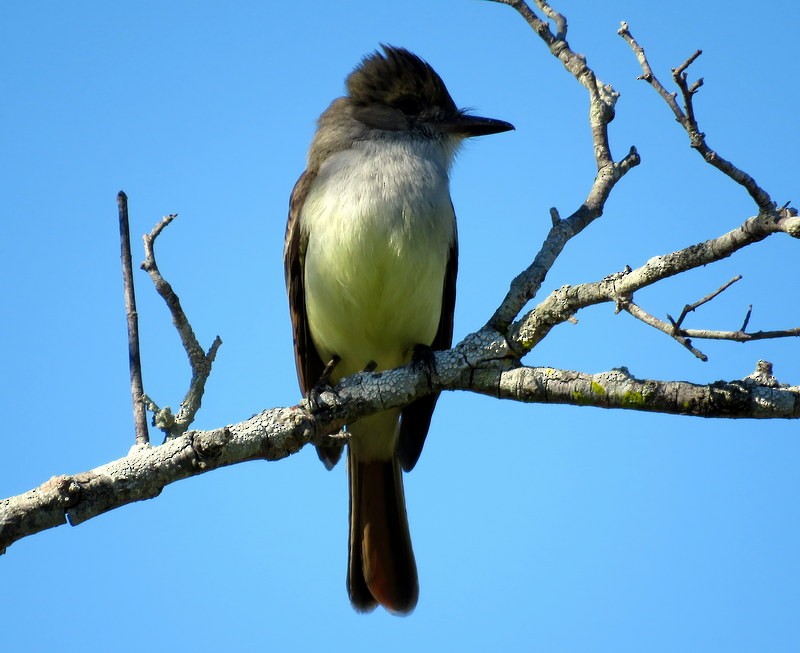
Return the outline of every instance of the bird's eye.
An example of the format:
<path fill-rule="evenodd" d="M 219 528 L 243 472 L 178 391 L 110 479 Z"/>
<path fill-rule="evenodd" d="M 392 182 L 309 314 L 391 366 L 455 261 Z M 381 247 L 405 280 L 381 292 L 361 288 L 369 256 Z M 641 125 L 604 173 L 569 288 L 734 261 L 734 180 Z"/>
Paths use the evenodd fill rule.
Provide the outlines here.
<path fill-rule="evenodd" d="M 394 106 L 405 114 L 411 116 L 420 114 L 422 108 L 418 98 L 411 96 L 403 96 L 393 103 Z"/>

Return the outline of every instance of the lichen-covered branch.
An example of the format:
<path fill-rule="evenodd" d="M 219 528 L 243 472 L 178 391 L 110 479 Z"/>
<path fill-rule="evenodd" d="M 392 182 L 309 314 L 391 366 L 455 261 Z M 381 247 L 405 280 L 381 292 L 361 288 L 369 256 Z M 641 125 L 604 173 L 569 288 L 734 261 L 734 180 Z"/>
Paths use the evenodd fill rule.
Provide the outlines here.
<path fill-rule="evenodd" d="M 510 342 L 520 356 L 528 352 L 545 337 L 554 326 L 568 320 L 580 309 L 604 302 L 618 303 L 632 298 L 636 291 L 672 276 L 727 258 L 740 249 L 758 242 L 773 234 L 784 233 L 794 238 L 800 238 L 800 218 L 788 209 L 784 209 L 777 218 L 762 214 L 750 218 L 737 228 L 717 238 L 711 239 L 678 251 L 652 258 L 639 268 L 612 275 L 599 281 L 572 286 L 565 286 L 554 291 L 536 307 L 511 326 L 508 332 Z"/>
<path fill-rule="evenodd" d="M 684 108 L 662 87 L 624 24 L 621 33 L 631 43 L 647 78 L 682 121 L 696 149 L 731 178 L 745 186 L 759 205 L 759 213 L 728 233 L 681 250 L 652 258 L 636 269 L 628 268 L 598 281 L 558 288 L 519 320 L 521 309 L 534 297 L 566 243 L 602 214 L 605 202 L 618 180 L 641 161 L 634 147 L 619 163 L 613 160 L 607 132 L 618 96 L 612 87 L 600 83 L 583 56 L 574 52 L 566 41 L 567 21 L 544 0 L 534 0 L 542 19 L 523 0 L 493 0 L 516 9 L 564 66 L 589 91 L 589 115 L 597 172 L 585 201 L 565 220 L 552 208 L 550 231 L 530 266 L 513 281 L 506 297 L 487 324 L 448 351 L 436 352 L 432 365 L 419 363 L 380 373 L 362 373 L 346 378 L 335 388 L 295 407 L 270 409 L 246 421 L 210 431 L 186 431 L 197 409 L 220 340 L 203 352 L 171 286 L 162 277 L 154 260 L 153 241 L 174 216 L 168 216 L 145 238 L 147 271 L 169 307 L 192 366 L 192 383 L 177 418 L 162 410 L 163 426 L 173 437 L 160 446 L 137 445 L 123 458 L 80 474 L 57 476 L 29 492 L 0 501 L 0 551 L 26 536 L 67 522 L 77 524 L 119 506 L 157 496 L 167 484 L 223 466 L 254 459 L 277 460 L 296 452 L 308 443 L 325 444 L 329 438 L 347 437 L 337 432 L 345 424 L 378 411 L 406 405 L 420 397 L 445 390 L 464 390 L 522 402 L 557 403 L 707 417 L 766 418 L 800 418 L 800 386 L 784 386 L 773 377 L 771 364 L 760 361 L 755 372 L 740 380 L 702 385 L 683 382 L 637 379 L 624 368 L 596 374 L 521 365 L 520 358 L 538 344 L 556 324 L 570 320 L 583 308 L 606 301 L 675 338 L 699 357 L 704 355 L 692 346 L 689 338 L 718 337 L 733 340 L 796 336 L 800 331 L 745 333 L 750 313 L 737 333 L 683 329 L 684 315 L 721 293 L 726 286 L 684 309 L 678 321 L 667 323 L 652 316 L 634 302 L 635 292 L 661 280 L 718 261 L 779 232 L 800 239 L 800 219 L 792 208 L 777 208 L 751 178 L 708 149 L 698 128 L 691 99 L 701 82 L 689 83 L 685 73 L 697 53 L 674 71 L 673 77 L 683 95 Z"/>
<path fill-rule="evenodd" d="M 728 382 L 721 381 L 706 385 L 675 381 L 638 380 L 624 368 L 598 374 L 592 374 L 548 368 L 519 367 L 500 374 L 496 397 L 541 403 L 578 405 L 606 408 L 619 408 L 658 413 L 704 417 L 747 418 L 800 418 L 800 386 L 788 387 L 774 387 L 755 383 L 752 378 Z"/>
<path fill-rule="evenodd" d="M 0 554 L 12 543 L 26 536 L 66 523 L 76 525 L 100 514 L 132 502 L 156 497 L 166 485 L 222 466 L 259 458 L 273 460 L 282 458 L 297 450 L 310 440 L 313 432 L 301 410 L 288 408 L 268 411 L 234 426 L 201 432 L 189 432 L 155 447 L 135 445 L 127 456 L 89 471 L 77 474 L 57 476 L 26 493 L 0 501 Z"/>
<path fill-rule="evenodd" d="M 157 497 L 166 485 L 225 466 L 257 459 L 278 460 L 294 453 L 310 442 L 323 443 L 333 433 L 355 417 L 406 404 L 432 390 L 464 390 L 522 402 L 569 404 L 710 417 L 800 418 L 800 387 L 782 387 L 769 376 L 707 385 L 636 379 L 623 369 L 593 375 L 550 368 L 532 368 L 518 365 L 500 335 L 486 329 L 469 336 L 452 350 L 437 353 L 433 370 L 413 365 L 382 373 L 362 373 L 347 378 L 332 391 L 321 394 L 313 413 L 306 402 L 294 407 L 269 409 L 241 423 L 208 431 L 191 431 L 156 446 L 134 446 L 127 456 L 86 472 L 55 477 L 24 494 L 0 500 L 0 553 L 23 537 L 70 522 L 73 526 L 128 503 Z"/>

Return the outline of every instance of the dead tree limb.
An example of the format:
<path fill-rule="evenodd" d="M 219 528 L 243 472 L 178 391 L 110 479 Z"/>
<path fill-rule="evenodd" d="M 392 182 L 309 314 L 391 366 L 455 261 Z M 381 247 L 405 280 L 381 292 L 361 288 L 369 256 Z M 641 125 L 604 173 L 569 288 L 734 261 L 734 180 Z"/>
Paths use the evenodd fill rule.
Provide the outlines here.
<path fill-rule="evenodd" d="M 405 405 L 434 391 L 463 390 L 524 402 L 573 404 L 695 416 L 763 419 L 800 418 L 800 386 L 786 386 L 774 378 L 771 364 L 760 360 L 754 372 L 739 380 L 698 385 L 685 382 L 636 379 L 625 367 L 598 374 L 524 366 L 521 361 L 557 324 L 572 320 L 582 308 L 608 302 L 691 346 L 690 339 L 727 333 L 683 329 L 681 318 L 668 324 L 653 317 L 634 302 L 635 292 L 662 280 L 723 259 L 777 233 L 800 239 L 800 217 L 787 204 L 779 208 L 751 177 L 710 149 L 698 127 L 692 99 L 702 82 L 689 82 L 685 73 L 700 51 L 673 70 L 673 78 L 682 94 L 684 108 L 661 86 L 626 24 L 619 32 L 630 43 L 644 70 L 643 76 L 664 98 L 689 135 L 691 145 L 712 165 L 746 188 L 758 207 L 758 213 L 727 233 L 683 249 L 654 257 L 635 269 L 627 268 L 597 281 L 558 288 L 520 318 L 520 313 L 537 292 L 566 243 L 602 214 L 606 200 L 618 181 L 641 161 L 634 147 L 617 163 L 612 156 L 608 132 L 618 95 L 612 87 L 601 82 L 582 56 L 571 49 L 566 40 L 568 22 L 544 0 L 535 0 L 539 15 L 523 0 L 494 0 L 513 7 L 590 96 L 589 116 L 597 173 L 583 202 L 565 219 L 551 209 L 551 228 L 531 265 L 512 281 L 509 291 L 485 326 L 445 352 L 437 352 L 431 365 L 414 364 L 387 372 L 357 374 L 343 380 L 334 390 L 292 407 L 267 410 L 244 422 L 209 431 L 175 431 L 172 439 L 157 447 L 136 447 L 125 457 L 81 474 L 58 476 L 28 492 L 0 501 L 0 551 L 23 537 L 68 521 L 75 524 L 127 503 L 156 496 L 167 484 L 220 467 L 252 459 L 278 460 L 311 443 L 324 444 L 344 424 L 381 410 Z M 203 353 L 172 289 L 158 270 L 152 250 L 153 240 L 174 216 L 167 216 L 145 240 L 148 256 L 145 267 L 169 306 L 193 368 L 193 386 L 198 394 L 180 421 L 188 427 L 199 400 L 218 342 Z M 761 333 L 761 338 L 798 336 L 797 328 Z M 749 315 L 740 331 L 723 339 L 745 341 L 758 335 L 745 333 Z M 692 306 L 712 300 L 724 287 Z M 195 386 L 195 372 L 202 382 Z"/>

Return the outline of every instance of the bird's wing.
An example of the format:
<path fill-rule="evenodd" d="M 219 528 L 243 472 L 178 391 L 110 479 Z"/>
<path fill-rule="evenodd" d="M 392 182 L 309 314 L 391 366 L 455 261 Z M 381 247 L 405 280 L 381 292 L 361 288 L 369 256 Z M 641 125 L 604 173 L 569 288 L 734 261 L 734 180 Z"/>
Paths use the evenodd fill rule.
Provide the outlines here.
<path fill-rule="evenodd" d="M 303 205 L 316 174 L 307 170 L 299 178 L 291 194 L 284 248 L 284 268 L 293 332 L 295 359 L 299 383 L 303 393 L 307 394 L 322 377 L 325 364 L 321 359 L 314 345 L 309 332 L 305 301 L 304 274 L 307 235 L 301 227 L 300 217 Z M 331 469 L 339 460 L 342 450 L 341 446 L 322 447 L 318 445 L 317 453 L 327 468 Z"/>

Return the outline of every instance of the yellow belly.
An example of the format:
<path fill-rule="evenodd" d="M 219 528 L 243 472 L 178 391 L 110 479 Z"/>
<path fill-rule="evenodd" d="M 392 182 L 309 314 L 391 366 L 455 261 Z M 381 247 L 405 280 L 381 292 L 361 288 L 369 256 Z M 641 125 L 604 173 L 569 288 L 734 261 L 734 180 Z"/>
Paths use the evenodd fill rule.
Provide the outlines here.
<path fill-rule="evenodd" d="M 444 276 L 447 250 L 439 247 L 435 256 L 430 254 L 431 244 L 411 241 L 398 252 L 388 247 L 361 248 L 335 261 L 310 251 L 306 269 L 306 299 L 310 333 L 324 361 L 337 354 L 342 360 L 337 377 L 359 371 L 373 360 L 382 370 L 408 363 L 413 345 L 431 343 L 437 331 L 440 318 Z"/>
<path fill-rule="evenodd" d="M 361 370 L 372 361 L 381 369 L 388 369 L 407 363 L 416 344 L 431 344 L 439 326 L 446 262 L 455 234 L 455 220 L 449 196 L 446 172 L 430 160 L 402 158 L 402 166 L 416 166 L 402 174 L 397 173 L 397 156 L 382 154 L 383 159 L 365 167 L 359 153 L 347 152 L 332 163 L 331 170 L 324 170 L 305 202 L 302 218 L 308 233 L 305 267 L 306 308 L 310 333 L 324 363 L 335 354 L 342 359 L 333 380 Z"/>

